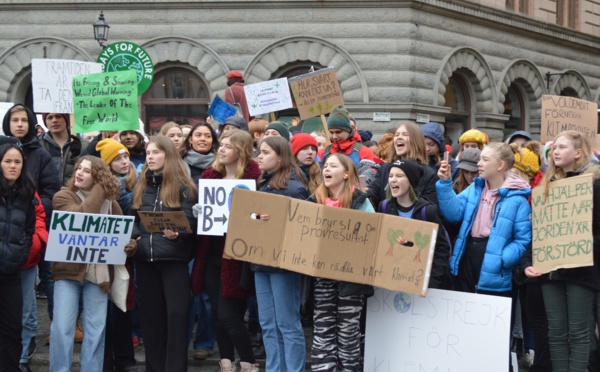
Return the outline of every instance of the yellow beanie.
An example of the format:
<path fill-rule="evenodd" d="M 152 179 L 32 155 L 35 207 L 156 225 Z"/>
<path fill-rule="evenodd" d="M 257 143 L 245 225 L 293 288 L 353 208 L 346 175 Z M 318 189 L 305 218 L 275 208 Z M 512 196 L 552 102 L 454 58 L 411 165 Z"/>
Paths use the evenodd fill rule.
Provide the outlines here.
<path fill-rule="evenodd" d="M 521 148 L 518 153 L 515 153 L 514 157 L 515 161 L 514 164 L 514 168 L 518 169 L 526 174 L 531 177 L 534 177 L 540 169 L 539 164 L 539 158 L 537 154 L 533 151 L 527 148 Z"/>
<path fill-rule="evenodd" d="M 487 143 L 486 137 L 484 133 L 480 131 L 475 129 L 473 129 L 466 131 L 459 139 L 459 144 L 462 145 L 466 142 L 475 142 L 484 145 Z"/>
<path fill-rule="evenodd" d="M 97 143 L 95 150 L 99 152 L 102 159 L 107 165 L 111 164 L 113 160 L 121 154 L 125 153 L 129 156 L 129 152 L 125 146 L 119 142 L 115 140 L 110 138 L 106 138 Z"/>

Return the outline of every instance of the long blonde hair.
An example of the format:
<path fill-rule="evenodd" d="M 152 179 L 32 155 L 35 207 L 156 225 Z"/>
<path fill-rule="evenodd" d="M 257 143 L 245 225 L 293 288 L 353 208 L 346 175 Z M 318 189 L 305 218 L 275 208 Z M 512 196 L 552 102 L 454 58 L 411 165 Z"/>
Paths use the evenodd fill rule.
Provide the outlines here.
<path fill-rule="evenodd" d="M 415 160 L 421 164 L 427 165 L 429 162 L 428 157 L 426 152 L 426 148 L 423 133 L 420 127 L 416 124 L 412 122 L 408 121 L 402 121 L 396 130 L 397 131 L 400 127 L 405 126 L 406 130 L 409 135 L 409 149 L 406 158 Z M 392 150 L 390 154 L 390 162 L 393 162 L 397 160 L 401 160 L 400 156 L 397 155 L 394 148 L 394 144 L 392 144 Z M 395 134 L 394 137 L 395 140 Z"/>
<path fill-rule="evenodd" d="M 160 189 L 160 197 L 164 205 L 171 208 L 177 208 L 181 207 L 180 192 L 182 185 L 185 189 L 183 196 L 189 201 L 193 202 L 197 200 L 198 190 L 192 179 L 188 176 L 187 171 L 174 143 L 168 137 L 162 136 L 152 136 L 149 141 L 146 148 L 152 143 L 160 150 L 165 152 L 165 160 L 162 173 L 163 179 Z M 138 182 L 133 191 L 133 203 L 132 208 L 139 209 L 142 204 L 142 198 L 146 190 L 148 166 L 146 162 L 143 167 Z"/>
<path fill-rule="evenodd" d="M 237 129 L 223 132 L 219 140 L 222 143 L 224 139 L 229 138 L 230 143 L 236 149 L 238 156 L 236 163 L 236 171 L 235 178 L 238 179 L 242 178 L 248 164 L 252 158 L 253 146 L 252 138 L 248 132 Z M 219 173 L 224 176 L 226 176 L 226 169 L 225 165 L 221 164 L 217 155 L 212 167 Z"/>
<path fill-rule="evenodd" d="M 326 162 L 335 157 L 341 164 L 348 175 L 348 179 L 344 180 L 344 186 L 341 197 L 337 199 L 339 206 L 343 208 L 350 208 L 352 201 L 352 196 L 355 189 L 359 189 L 361 188 L 359 176 L 357 168 L 353 161 L 347 156 L 340 153 L 334 153 L 329 156 Z M 315 192 L 316 199 L 319 204 L 325 204 L 327 198 L 334 196 L 324 183 L 321 183 Z"/>
<path fill-rule="evenodd" d="M 561 137 L 564 137 L 571 141 L 575 150 L 581 149 L 582 153 L 580 158 L 575 160 L 574 167 L 575 171 L 579 170 L 590 162 L 592 152 L 590 144 L 583 136 L 580 132 L 570 130 L 561 132 L 555 137 L 554 142 Z M 562 168 L 555 166 L 553 155 L 554 147 L 552 147 L 551 151 L 548 155 L 548 168 L 539 185 L 543 188 L 544 199 L 546 199 L 548 195 L 550 187 L 550 182 L 566 178 L 566 172 Z"/>

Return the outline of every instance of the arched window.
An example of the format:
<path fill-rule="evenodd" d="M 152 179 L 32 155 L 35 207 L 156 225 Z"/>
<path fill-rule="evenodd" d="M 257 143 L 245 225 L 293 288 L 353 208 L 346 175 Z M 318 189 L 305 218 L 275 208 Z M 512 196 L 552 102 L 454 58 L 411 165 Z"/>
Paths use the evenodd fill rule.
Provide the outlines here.
<path fill-rule="evenodd" d="M 567 87 L 562 90 L 561 91 L 559 95 L 562 96 L 566 96 L 576 98 L 580 98 L 578 94 L 574 89 L 570 87 Z"/>
<path fill-rule="evenodd" d="M 470 128 L 470 95 L 466 84 L 463 78 L 455 72 L 450 78 L 444 95 L 445 101 L 445 106 L 451 107 L 451 112 L 446 117 L 444 125 L 445 129 L 445 136 L 451 140 L 453 145 L 454 144 L 458 143 L 458 140 L 463 133 Z"/>
<path fill-rule="evenodd" d="M 209 105 L 209 92 L 206 83 L 194 72 L 185 68 L 170 68 L 160 72 L 155 76 L 151 86 L 142 97 L 142 118 L 146 125 L 146 130 L 150 135 L 158 132 L 163 124 L 169 121 L 173 121 L 182 124 L 193 124 L 205 120 Z"/>
<path fill-rule="evenodd" d="M 520 130 L 526 130 L 525 125 L 525 110 L 523 96 L 520 91 L 519 86 L 513 83 L 509 88 L 505 96 L 504 109 L 504 114 L 509 115 L 509 119 L 505 124 L 503 131 L 504 137 L 508 136 L 514 132 Z"/>

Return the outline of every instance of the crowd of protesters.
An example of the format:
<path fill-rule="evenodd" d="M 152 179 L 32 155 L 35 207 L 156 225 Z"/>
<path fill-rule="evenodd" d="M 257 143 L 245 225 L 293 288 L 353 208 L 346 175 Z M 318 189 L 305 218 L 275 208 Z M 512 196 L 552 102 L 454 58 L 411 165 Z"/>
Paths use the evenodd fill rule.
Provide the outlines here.
<path fill-rule="evenodd" d="M 303 133 L 301 120 L 296 127 L 277 121 L 271 123 L 244 115 L 231 117 L 217 127 L 205 121 L 186 127 L 170 121 L 157 136 L 148 137 L 143 129 L 100 133 L 89 142 L 71 133 L 69 115 L 54 113 L 42 114 L 48 131 L 36 137 L 36 117 L 29 107 L 14 105 L 3 120 L 4 137 L 0 137 L 0 228 L 4 231 L 0 261 L 0 371 L 33 371 L 28 362 L 36 347 L 36 291 L 48 299 L 50 372 L 70 372 L 74 342 L 81 342 L 81 371 L 138 371 L 133 348 L 142 341 L 146 351 L 145 371 L 187 371 L 189 342 L 197 359 L 206 359 L 217 342 L 221 372 L 304 371 L 307 357 L 303 325 L 314 327 L 310 356 L 312 371 L 362 371 L 366 299 L 373 294 L 372 286 L 322 278 L 311 278 L 289 271 L 222 258 L 226 238 L 165 230 L 160 234 L 146 231 L 137 211 L 183 211 L 193 232 L 203 208 L 198 202 L 198 184 L 207 179 L 254 179 L 258 191 L 282 195 L 329 206 L 427 221 L 440 225 L 428 287 L 512 298 L 512 348 L 530 371 L 595 371 L 600 369 L 596 322 L 599 316 L 600 272 L 598 266 L 600 208 L 593 209 L 594 267 L 560 269 L 542 276 L 532 265 L 531 189 L 538 186 L 547 197 L 550 182 L 587 173 L 593 174 L 593 207 L 600 201 L 600 167 L 587 141 L 577 131 L 560 132 L 551 144 L 540 144 L 527 132 L 517 131 L 505 139 L 491 140 L 476 128 L 463 133 L 454 147 L 438 122 L 421 126 L 411 121 L 401 121 L 375 144 L 369 131 L 360 131 L 345 106 L 334 106 L 327 119 L 327 132 Z M 114 273 L 113 265 L 48 262 L 43 258 L 52 210 L 136 216 L 131 240 L 123 246 L 131 279 L 125 312 L 107 299 Z M 226 99 L 243 104 L 241 74 L 232 71 Z M 269 220 L 268 214 L 261 213 L 259 219 Z M 398 245 L 409 243 L 399 236 Z"/>

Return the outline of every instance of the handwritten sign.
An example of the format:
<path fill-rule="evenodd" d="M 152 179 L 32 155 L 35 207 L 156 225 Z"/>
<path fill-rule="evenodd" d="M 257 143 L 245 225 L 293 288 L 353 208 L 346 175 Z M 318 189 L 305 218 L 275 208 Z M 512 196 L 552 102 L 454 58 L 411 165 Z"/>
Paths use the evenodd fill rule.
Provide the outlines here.
<path fill-rule="evenodd" d="M 593 266 L 593 244 L 592 223 L 593 201 L 593 178 L 590 174 L 560 180 L 551 183 L 548 198 L 544 198 L 542 187 L 533 188 L 532 205 L 532 226 L 533 230 L 532 255 L 534 268 L 540 273 L 547 273 L 560 268 L 570 268 L 586 266 Z"/>
<path fill-rule="evenodd" d="M 366 284 L 423 295 L 427 292 L 438 228 L 437 224 L 388 215 L 331 207 L 272 194 L 234 189 L 229 228 L 225 245 L 224 257 L 287 269 L 313 276 Z M 270 215 L 268 221 L 251 218 L 253 213 Z M 412 243 L 411 247 L 398 244 L 396 239 L 400 236 Z"/>
<path fill-rule="evenodd" d="M 250 115 L 255 116 L 262 114 L 283 110 L 293 107 L 290 91 L 287 78 L 279 78 L 281 79 L 272 80 L 244 86 L 245 93 Z"/>
<path fill-rule="evenodd" d="M 247 179 L 226 180 L 208 179 L 203 179 L 199 181 L 199 204 L 202 205 L 202 216 L 198 216 L 198 224 L 197 235 L 206 235 L 223 236 L 228 230 L 228 223 L 232 202 L 232 196 L 233 190 L 237 188 L 242 189 L 256 191 L 256 181 Z"/>
<path fill-rule="evenodd" d="M 555 136 L 561 132 L 567 130 L 573 130 L 582 133 L 585 138 L 589 141 L 591 146 L 594 147 L 596 134 L 598 129 L 598 103 L 587 101 L 571 97 L 564 96 L 542 95 L 542 102 L 541 125 L 541 142 L 544 143 L 548 141 L 554 140 Z"/>
<path fill-rule="evenodd" d="M 72 80 L 74 76 L 94 74 L 103 72 L 102 65 L 98 63 L 87 62 L 74 60 L 48 59 L 32 59 L 32 89 L 34 101 L 34 111 L 38 112 L 57 113 L 74 113 L 73 103 Z"/>
<path fill-rule="evenodd" d="M 320 115 L 324 115 L 330 112 L 333 107 L 338 104 L 343 105 L 344 103 L 341 90 L 336 75 L 335 69 L 331 68 L 327 68 L 321 70 L 289 79 L 289 84 L 293 94 L 301 118 L 306 119 Z"/>
<path fill-rule="evenodd" d="M 167 229 L 177 232 L 184 233 L 192 233 L 192 232 L 184 212 L 182 211 L 161 212 L 145 211 L 138 211 L 141 222 L 146 230 L 153 233 L 159 233 Z"/>
<path fill-rule="evenodd" d="M 364 372 L 433 371 L 471 371 L 504 372 L 508 370 L 508 363 L 511 315 L 511 298 L 431 289 L 425 298 L 402 292 L 395 292 L 376 288 L 374 296 L 368 299 L 367 310 L 364 367 Z"/>
<path fill-rule="evenodd" d="M 227 118 L 231 116 L 236 116 L 238 109 L 234 106 L 223 100 L 219 96 L 215 96 L 209 108 L 207 115 L 212 116 L 214 120 L 220 123 L 224 123 Z"/>
<path fill-rule="evenodd" d="M 78 133 L 85 133 L 93 131 L 110 130 L 139 130 L 137 87 L 137 78 L 134 71 L 125 71 L 123 72 L 112 72 L 78 76 L 73 78 L 74 110 L 75 121 L 74 131 Z"/>
<path fill-rule="evenodd" d="M 102 214 L 94 214 L 60 211 L 54 210 L 52 217 L 46 254 L 46 260 L 51 261 L 79 263 L 110 264 L 124 264 L 126 259 L 124 248 L 130 240 L 134 222 L 134 217 Z"/>

